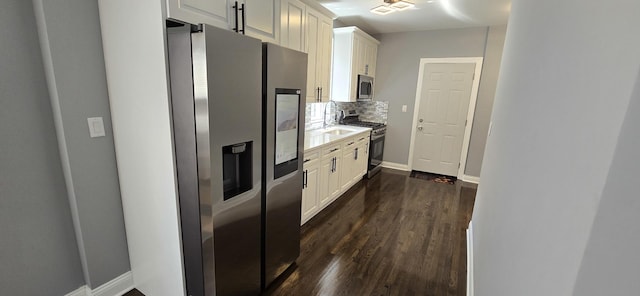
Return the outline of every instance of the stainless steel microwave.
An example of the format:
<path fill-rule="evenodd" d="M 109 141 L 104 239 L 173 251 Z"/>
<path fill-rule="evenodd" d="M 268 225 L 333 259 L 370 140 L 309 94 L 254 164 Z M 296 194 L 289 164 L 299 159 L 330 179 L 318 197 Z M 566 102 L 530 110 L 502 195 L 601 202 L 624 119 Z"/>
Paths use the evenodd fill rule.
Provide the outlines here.
<path fill-rule="evenodd" d="M 357 100 L 372 100 L 373 98 L 373 82 L 374 78 L 369 76 L 362 75 L 358 75 L 357 94 Z"/>

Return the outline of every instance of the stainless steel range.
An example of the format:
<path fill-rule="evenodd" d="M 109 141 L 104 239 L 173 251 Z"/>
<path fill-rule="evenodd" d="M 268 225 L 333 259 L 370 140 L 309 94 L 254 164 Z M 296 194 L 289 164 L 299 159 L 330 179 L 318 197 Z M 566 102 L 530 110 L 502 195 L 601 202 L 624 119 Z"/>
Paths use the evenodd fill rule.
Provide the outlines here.
<path fill-rule="evenodd" d="M 372 129 L 370 143 L 370 150 L 368 162 L 368 169 L 367 178 L 370 178 L 381 170 L 381 166 L 383 159 L 384 145 L 386 130 L 386 124 L 373 122 L 363 121 L 359 120 L 359 114 L 354 110 L 349 110 L 341 116 L 340 124 L 373 128 Z"/>

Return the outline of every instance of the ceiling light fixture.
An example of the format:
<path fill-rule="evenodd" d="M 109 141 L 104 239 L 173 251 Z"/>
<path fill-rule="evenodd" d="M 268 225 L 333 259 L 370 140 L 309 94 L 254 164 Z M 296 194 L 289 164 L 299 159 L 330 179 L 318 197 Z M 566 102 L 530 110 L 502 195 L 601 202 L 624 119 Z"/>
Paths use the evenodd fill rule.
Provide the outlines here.
<path fill-rule="evenodd" d="M 372 8 L 370 11 L 373 13 L 381 15 L 385 15 L 396 11 L 400 11 L 415 7 L 413 3 L 403 0 L 384 0 L 385 4 Z"/>
<path fill-rule="evenodd" d="M 373 13 L 381 15 L 385 15 L 391 13 L 395 11 L 396 10 L 387 5 L 381 5 L 371 9 L 370 11 Z"/>
<path fill-rule="evenodd" d="M 401 11 L 407 9 L 412 8 L 415 6 L 414 4 L 407 1 L 400 0 L 400 1 L 393 2 L 390 6 L 391 7 L 399 11 Z"/>

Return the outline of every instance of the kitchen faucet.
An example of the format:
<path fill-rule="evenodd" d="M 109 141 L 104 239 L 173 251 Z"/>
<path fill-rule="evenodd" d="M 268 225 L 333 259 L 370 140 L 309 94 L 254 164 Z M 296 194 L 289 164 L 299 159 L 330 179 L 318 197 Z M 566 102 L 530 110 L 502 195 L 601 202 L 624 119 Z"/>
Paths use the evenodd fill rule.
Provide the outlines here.
<path fill-rule="evenodd" d="M 337 112 L 337 105 L 334 100 L 330 100 L 325 106 L 324 108 L 323 119 L 323 129 L 327 127 L 326 114 L 327 108 L 331 102 L 332 105 L 333 104 L 335 112 L 336 110 Z M 334 121 L 337 121 L 337 113 L 338 112 L 334 113 Z"/>

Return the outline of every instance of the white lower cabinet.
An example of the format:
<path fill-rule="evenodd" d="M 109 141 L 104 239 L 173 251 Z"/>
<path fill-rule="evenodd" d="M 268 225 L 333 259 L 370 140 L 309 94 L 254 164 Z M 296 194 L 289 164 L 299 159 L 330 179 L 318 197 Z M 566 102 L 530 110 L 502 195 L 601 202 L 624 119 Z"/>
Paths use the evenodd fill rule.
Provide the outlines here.
<path fill-rule="evenodd" d="M 357 152 L 356 148 L 356 142 L 352 139 L 348 139 L 343 145 L 343 157 L 344 167 L 341 173 L 341 190 L 345 191 L 350 188 L 353 184 L 354 178 L 360 168 L 357 168 L 356 157 Z"/>
<path fill-rule="evenodd" d="M 319 201 L 318 199 L 319 195 L 320 173 L 320 165 L 318 157 L 319 151 L 311 151 L 309 152 L 305 152 L 305 158 L 303 168 L 303 186 L 302 199 L 301 220 L 301 224 L 303 224 L 319 211 Z"/>
<path fill-rule="evenodd" d="M 323 155 L 321 163 L 320 189 L 319 200 L 319 208 L 320 210 L 327 206 L 331 202 L 339 195 L 341 189 L 340 182 L 340 176 L 342 157 L 340 154 L 340 147 L 337 145 L 323 151 Z"/>
<path fill-rule="evenodd" d="M 324 148 L 305 151 L 303 171 L 304 177 L 302 201 L 302 211 L 301 224 L 305 223 L 319 212 L 330 204 L 360 180 L 366 173 L 367 169 L 369 142 L 369 138 L 368 131 L 349 138 L 333 142 Z"/>

